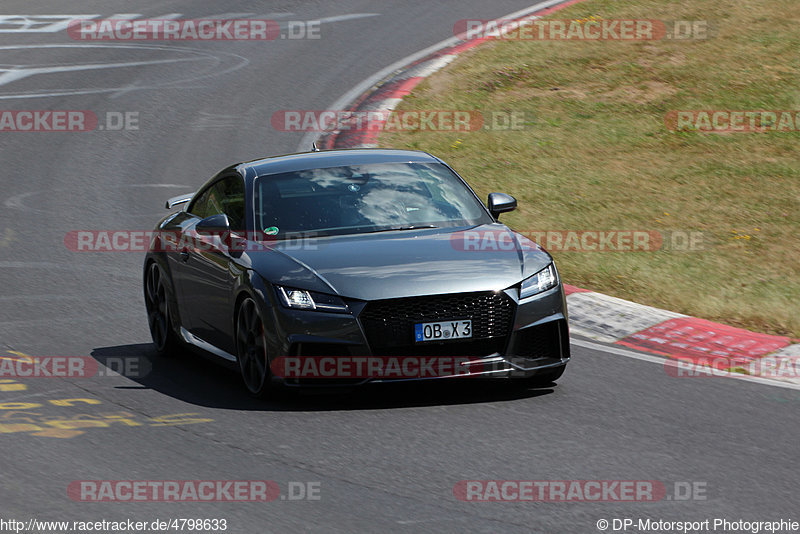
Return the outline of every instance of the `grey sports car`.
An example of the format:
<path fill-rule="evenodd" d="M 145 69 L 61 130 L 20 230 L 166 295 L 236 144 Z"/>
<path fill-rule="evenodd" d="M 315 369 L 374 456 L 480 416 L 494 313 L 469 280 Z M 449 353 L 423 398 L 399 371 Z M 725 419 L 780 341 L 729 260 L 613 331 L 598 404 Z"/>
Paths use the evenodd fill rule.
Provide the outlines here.
<path fill-rule="evenodd" d="M 157 223 L 144 264 L 144 293 L 150 329 L 157 352 L 165 355 L 189 345 L 237 365 L 249 392 L 260 396 L 287 386 L 350 385 L 371 382 L 476 377 L 509 379 L 509 385 L 546 386 L 561 376 L 570 357 L 564 289 L 550 254 L 497 220 L 500 214 L 517 208 L 515 198 L 501 193 L 490 193 L 486 207 L 462 178 L 443 161 L 427 153 L 401 150 L 356 149 L 312 152 L 265 158 L 230 166 L 217 174 L 195 193 L 169 199 L 167 209 L 183 206 Z"/>

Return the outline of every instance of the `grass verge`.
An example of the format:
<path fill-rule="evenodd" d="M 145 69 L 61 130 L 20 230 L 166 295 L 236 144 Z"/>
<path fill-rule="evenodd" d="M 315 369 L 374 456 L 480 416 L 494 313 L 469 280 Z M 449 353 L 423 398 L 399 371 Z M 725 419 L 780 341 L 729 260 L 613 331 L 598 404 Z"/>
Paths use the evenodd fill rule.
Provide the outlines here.
<path fill-rule="evenodd" d="M 800 110 L 800 2 L 793 0 L 589 0 L 553 14 L 556 19 L 644 19 L 709 21 L 709 39 L 641 41 L 492 41 L 464 54 L 449 66 L 425 81 L 400 104 L 399 110 L 471 110 L 525 114 L 524 129 L 514 131 L 480 130 L 472 132 L 386 131 L 380 136 L 380 146 L 426 150 L 446 160 L 484 197 L 491 191 L 508 192 L 519 199 L 520 209 L 502 219 L 517 230 L 628 230 L 702 233 L 702 250 L 680 251 L 666 247 L 654 252 L 553 252 L 563 277 L 568 283 L 650 305 L 764 332 L 800 337 L 800 162 L 800 132 L 707 133 L 669 130 L 664 119 L 673 110 Z"/>

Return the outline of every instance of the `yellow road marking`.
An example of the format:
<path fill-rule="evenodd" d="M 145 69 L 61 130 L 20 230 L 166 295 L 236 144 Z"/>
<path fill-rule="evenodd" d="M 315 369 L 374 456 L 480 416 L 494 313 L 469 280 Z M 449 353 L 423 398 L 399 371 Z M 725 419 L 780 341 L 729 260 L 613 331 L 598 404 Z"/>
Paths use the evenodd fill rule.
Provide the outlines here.
<path fill-rule="evenodd" d="M 10 244 L 14 239 L 15 234 L 14 230 L 5 227 L 3 237 L 0 241 L 0 248 L 4 248 Z"/>
<path fill-rule="evenodd" d="M 19 411 L 12 411 L 0 414 L 0 434 L 23 433 L 39 437 L 70 438 L 78 436 L 85 433 L 83 429 L 108 428 L 117 423 L 127 427 L 137 427 L 148 426 L 159 427 L 184 425 L 215 422 L 210 418 L 197 417 L 200 413 L 189 413 L 169 414 L 147 418 L 142 421 L 137 420 L 137 415 L 129 412 L 111 412 L 96 414 L 76 414 L 65 417 L 43 415 L 35 412 Z M 25 403 L 5 403 L 22 405 Z M 35 404 L 31 406 L 43 406 Z"/>
<path fill-rule="evenodd" d="M 94 399 L 78 398 L 73 399 L 69 399 L 49 400 L 50 403 L 56 406 L 74 406 L 75 404 L 80 402 L 88 404 L 101 404 L 101 401 Z"/>
<path fill-rule="evenodd" d="M 183 413 L 181 414 L 176 414 L 153 417 L 152 421 L 156 421 L 149 426 L 174 426 L 186 424 L 194 424 L 211 422 L 215 421 L 213 419 L 190 417 L 189 416 L 201 415 L 198 413 Z"/>
<path fill-rule="evenodd" d="M 33 409 L 41 407 L 42 405 L 38 403 L 33 403 L 11 402 L 5 403 L 0 403 L 0 410 L 22 410 Z"/>
<path fill-rule="evenodd" d="M 75 430 L 66 430 L 62 429 L 52 428 L 33 433 L 30 435 L 41 437 L 61 438 L 64 439 L 72 438 L 85 433 L 86 432 Z"/>
<path fill-rule="evenodd" d="M 27 385 L 20 383 L 14 381 L 14 380 L 5 379 L 0 381 L 0 391 L 22 391 L 27 390 Z"/>
<path fill-rule="evenodd" d="M 18 351 L 10 350 L 6 353 L 14 355 L 14 357 L 4 356 L 0 356 L 0 360 L 23 361 L 21 362 L 32 364 L 34 363 L 34 359 L 30 356 L 24 353 Z"/>

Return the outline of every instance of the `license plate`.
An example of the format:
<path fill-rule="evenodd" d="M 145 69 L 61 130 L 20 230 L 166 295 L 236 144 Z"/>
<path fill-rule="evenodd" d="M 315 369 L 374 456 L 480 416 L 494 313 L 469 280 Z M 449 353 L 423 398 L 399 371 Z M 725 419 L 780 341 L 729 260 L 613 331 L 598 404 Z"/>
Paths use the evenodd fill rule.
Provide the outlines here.
<path fill-rule="evenodd" d="M 437 341 L 444 340 L 471 338 L 472 336 L 471 320 L 454 320 L 452 321 L 447 321 L 415 324 L 415 342 Z"/>

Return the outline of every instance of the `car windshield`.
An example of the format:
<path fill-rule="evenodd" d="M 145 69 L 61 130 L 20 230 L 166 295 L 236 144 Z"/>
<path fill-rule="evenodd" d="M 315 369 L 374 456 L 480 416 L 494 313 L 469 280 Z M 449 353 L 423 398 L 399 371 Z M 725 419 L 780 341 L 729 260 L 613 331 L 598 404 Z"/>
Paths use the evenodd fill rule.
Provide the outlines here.
<path fill-rule="evenodd" d="M 258 229 L 269 235 L 337 235 L 388 231 L 418 228 L 470 226 L 492 222 L 491 218 L 480 202 L 455 174 L 444 165 L 437 163 L 382 163 L 313 169 L 258 177 L 256 185 L 256 210 L 255 219 Z"/>

